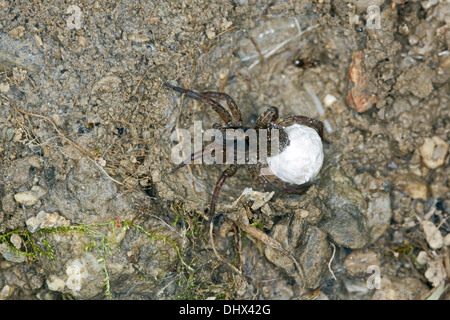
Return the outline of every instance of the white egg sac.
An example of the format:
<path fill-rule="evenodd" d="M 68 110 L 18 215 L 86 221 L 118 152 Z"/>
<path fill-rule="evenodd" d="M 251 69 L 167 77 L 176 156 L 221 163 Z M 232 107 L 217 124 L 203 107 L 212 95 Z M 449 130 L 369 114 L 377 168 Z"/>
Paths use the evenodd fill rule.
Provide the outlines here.
<path fill-rule="evenodd" d="M 285 182 L 298 185 L 304 184 L 317 176 L 322 166 L 324 157 L 322 142 L 320 137 L 316 130 L 310 127 L 303 125 L 295 124 L 284 129 L 288 135 L 290 143 L 282 152 L 274 156 L 267 158 L 268 166 L 275 176 Z"/>

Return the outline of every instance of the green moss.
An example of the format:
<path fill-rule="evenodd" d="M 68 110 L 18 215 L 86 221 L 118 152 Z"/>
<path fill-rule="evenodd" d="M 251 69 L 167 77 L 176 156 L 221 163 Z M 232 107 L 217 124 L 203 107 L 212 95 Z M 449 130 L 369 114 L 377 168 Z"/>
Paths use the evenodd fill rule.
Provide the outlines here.
<path fill-rule="evenodd" d="M 6 243 L 11 250 L 18 255 L 21 254 L 27 257 L 32 260 L 36 259 L 42 255 L 46 255 L 51 258 L 54 259 L 53 255 L 54 251 L 53 250 L 45 238 L 42 240 L 43 248 L 39 246 L 31 239 L 30 234 L 28 230 L 13 230 L 13 231 L 0 235 L 0 243 Z M 25 244 L 28 249 L 24 251 L 16 248 L 11 242 L 11 237 L 13 234 L 17 234 L 21 237 Z"/>
<path fill-rule="evenodd" d="M 249 225 L 254 226 L 262 230 L 265 228 L 264 224 L 260 222 L 254 222 Z"/>
<path fill-rule="evenodd" d="M 412 244 L 404 244 L 402 245 L 396 246 L 392 248 L 392 251 L 396 253 L 398 258 L 405 258 L 410 257 L 415 258 L 414 251 L 417 247 L 416 245 Z"/>
<path fill-rule="evenodd" d="M 174 201 L 171 206 L 171 210 L 176 216 L 175 221 L 173 224 L 174 226 L 178 225 L 186 230 L 185 235 L 191 237 L 195 240 L 200 240 L 207 241 L 207 234 L 204 227 L 204 221 L 200 214 L 196 212 L 190 212 L 186 211 L 183 201 Z"/>

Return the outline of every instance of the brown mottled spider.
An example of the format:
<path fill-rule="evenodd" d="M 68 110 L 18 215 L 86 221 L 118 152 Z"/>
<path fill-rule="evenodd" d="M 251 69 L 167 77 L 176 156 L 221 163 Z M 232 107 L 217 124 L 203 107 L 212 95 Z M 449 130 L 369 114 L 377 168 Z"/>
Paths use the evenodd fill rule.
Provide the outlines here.
<path fill-rule="evenodd" d="M 242 115 L 240 109 L 228 94 L 217 92 L 204 92 L 200 93 L 167 84 L 165 86 L 203 103 L 210 105 L 219 115 L 225 123 L 223 127 L 216 123 L 212 127 L 222 132 L 222 143 L 212 148 L 207 147 L 200 152 L 196 152 L 171 171 L 171 175 L 194 160 L 212 152 L 222 152 L 224 158 L 226 153 L 226 140 L 231 138 L 227 135 L 227 129 L 241 130 L 245 133 L 251 129 L 258 134 L 259 139 L 261 130 L 265 130 L 267 135 L 267 159 L 259 158 L 260 141 L 257 146 L 257 158 L 255 162 L 249 163 L 248 136 L 244 135 L 233 139 L 245 139 L 245 166 L 255 181 L 263 187 L 265 191 L 270 191 L 274 187 L 290 193 L 299 194 L 304 192 L 308 187 L 310 182 L 319 172 L 323 162 L 322 142 L 323 138 L 323 126 L 320 121 L 304 116 L 296 115 L 278 119 L 278 108 L 271 106 L 261 115 L 260 115 L 253 126 L 242 125 Z M 210 216 L 214 216 L 216 203 L 221 189 L 227 178 L 231 177 L 236 173 L 238 165 L 235 160 L 221 175 L 216 184 L 210 204 Z M 226 100 L 232 115 L 220 104 L 212 99 Z M 274 143 L 279 144 L 279 148 L 274 152 L 270 146 Z M 236 161 L 239 155 L 235 148 L 234 155 Z"/>

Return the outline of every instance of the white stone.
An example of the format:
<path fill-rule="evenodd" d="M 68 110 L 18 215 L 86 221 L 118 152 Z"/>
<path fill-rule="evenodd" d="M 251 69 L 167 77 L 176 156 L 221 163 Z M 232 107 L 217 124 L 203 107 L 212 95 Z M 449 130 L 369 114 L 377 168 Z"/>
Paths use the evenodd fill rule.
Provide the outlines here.
<path fill-rule="evenodd" d="M 98 163 L 103 167 L 107 166 L 106 165 L 106 160 L 102 159 L 104 158 L 99 158 Z"/>
<path fill-rule="evenodd" d="M 432 285 L 433 287 L 437 287 L 444 282 L 447 277 L 445 269 L 440 259 L 434 259 L 428 255 L 425 251 L 421 251 L 418 255 L 416 260 L 419 264 L 426 265 L 427 269 L 424 274 L 427 279 Z"/>
<path fill-rule="evenodd" d="M 442 235 L 438 229 L 431 221 L 425 220 L 421 221 L 421 225 L 424 231 L 427 243 L 428 243 L 431 249 L 436 250 L 441 248 L 444 244 L 444 239 Z"/>
<path fill-rule="evenodd" d="M 15 200 L 21 204 L 22 204 L 26 206 L 31 206 L 37 203 L 39 199 L 38 198 L 33 192 L 29 191 L 25 191 L 14 195 Z"/>
<path fill-rule="evenodd" d="M 9 285 L 5 285 L 0 292 L 0 300 L 4 300 L 8 298 L 11 294 L 13 291 L 13 290 Z"/>
<path fill-rule="evenodd" d="M 66 272 L 68 276 L 66 283 L 67 288 L 76 292 L 81 290 L 82 286 L 82 281 L 86 278 L 88 274 L 84 263 L 77 259 L 70 262 L 67 267 Z"/>
<path fill-rule="evenodd" d="M 21 204 L 25 205 L 26 206 L 32 206 L 35 204 L 42 198 L 47 194 L 47 190 L 39 186 L 33 186 L 30 191 L 25 191 L 14 195 L 15 200 Z"/>
<path fill-rule="evenodd" d="M 432 138 L 426 138 L 424 143 L 419 150 L 422 157 L 423 161 L 427 167 L 431 169 L 435 169 L 444 164 L 445 160 L 448 150 L 448 144 L 444 140 L 437 136 L 433 136 Z"/>
<path fill-rule="evenodd" d="M 215 38 L 216 34 L 214 30 L 212 29 L 207 29 L 206 32 L 206 36 L 207 34 L 208 39 L 213 40 Z"/>
<path fill-rule="evenodd" d="M 36 232 L 39 228 L 41 223 L 41 220 L 37 217 L 31 217 L 26 221 L 27 229 L 32 233 Z"/>
<path fill-rule="evenodd" d="M 328 94 L 324 97 L 323 104 L 326 106 L 324 107 L 328 107 L 330 106 L 335 102 L 337 101 L 336 97 L 330 94 Z"/>
<path fill-rule="evenodd" d="M 62 279 L 53 275 L 50 275 L 46 282 L 49 290 L 54 291 L 61 291 L 64 289 L 66 282 Z"/>
<path fill-rule="evenodd" d="M 269 169 L 281 180 L 293 184 L 300 185 L 310 181 L 317 176 L 322 166 L 324 157 L 322 143 L 321 139 L 316 130 L 310 127 L 302 125 L 295 124 L 284 129 L 289 137 L 290 143 L 280 154 L 267 158 Z"/>
<path fill-rule="evenodd" d="M 15 251 L 8 246 L 8 244 L 4 243 L 0 243 L 0 253 L 3 257 L 5 260 L 16 263 L 21 263 L 25 261 L 26 261 L 26 256 Z"/>
<path fill-rule="evenodd" d="M 70 225 L 70 221 L 65 218 L 61 216 L 56 212 L 52 213 L 47 213 L 41 210 L 37 215 L 37 216 L 29 218 L 26 222 L 27 228 L 30 232 L 34 233 L 40 229 L 48 229 L 57 227 L 66 226 Z"/>

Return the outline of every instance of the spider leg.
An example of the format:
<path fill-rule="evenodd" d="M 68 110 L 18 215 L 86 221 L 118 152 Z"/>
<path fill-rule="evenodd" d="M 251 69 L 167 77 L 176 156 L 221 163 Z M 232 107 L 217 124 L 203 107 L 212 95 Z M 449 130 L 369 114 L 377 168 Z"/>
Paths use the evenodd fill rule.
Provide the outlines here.
<path fill-rule="evenodd" d="M 270 181 L 270 184 L 274 185 L 280 189 L 281 189 L 291 194 L 301 194 L 305 192 L 309 187 L 309 185 L 305 184 L 301 185 L 297 185 L 286 183 L 282 181 L 274 176 L 264 176 L 264 178 L 268 181 Z"/>
<path fill-rule="evenodd" d="M 220 191 L 225 182 L 227 178 L 231 177 L 237 172 L 238 166 L 233 164 L 224 171 L 221 175 L 218 181 L 217 181 L 215 189 L 213 193 L 210 205 L 210 216 L 213 217 L 215 212 L 215 205 L 217 201 Z"/>
<path fill-rule="evenodd" d="M 242 121 L 242 116 L 241 112 L 239 108 L 232 98 L 227 94 L 219 92 L 202 92 L 201 95 L 210 98 L 214 98 L 218 99 L 227 100 L 226 101 L 233 116 L 236 122 L 236 125 L 241 125 Z"/>
<path fill-rule="evenodd" d="M 301 116 L 295 115 L 293 116 L 288 116 L 290 117 L 283 118 L 277 121 L 277 124 L 281 125 L 285 127 L 290 126 L 294 124 L 300 124 L 315 128 L 318 131 L 319 135 L 323 141 L 326 141 L 323 136 L 323 125 L 321 121 L 304 116 Z"/>
<path fill-rule="evenodd" d="M 173 174 L 174 173 L 185 166 L 191 163 L 195 160 L 204 156 L 205 155 L 210 154 L 214 151 L 223 151 L 224 146 L 219 144 L 215 144 L 213 145 L 209 145 L 202 150 L 194 153 L 188 158 L 179 164 L 178 166 L 171 170 L 169 174 Z"/>
<path fill-rule="evenodd" d="M 216 111 L 225 123 L 229 125 L 233 122 L 232 118 L 228 111 L 221 105 L 215 101 L 199 93 L 186 89 L 178 87 L 173 86 L 168 84 L 163 84 L 167 87 L 184 94 L 191 98 L 192 98 L 206 104 L 208 104 L 212 107 L 214 111 Z"/>
<path fill-rule="evenodd" d="M 260 171 L 257 165 L 246 165 L 247 169 L 255 182 L 262 186 L 265 192 L 269 192 L 272 191 L 272 187 L 271 187 L 269 182 L 260 174 Z"/>
<path fill-rule="evenodd" d="M 309 188 L 309 184 L 297 185 L 284 182 L 272 174 L 262 174 L 260 170 L 269 170 L 268 165 L 266 164 L 259 163 L 253 166 L 251 173 L 254 178 L 256 182 L 262 184 L 266 192 L 268 191 L 266 186 L 274 186 L 291 194 L 301 194 L 305 192 Z M 259 180 L 263 182 L 259 182 Z"/>
<path fill-rule="evenodd" d="M 271 122 L 273 122 L 277 120 L 279 115 L 278 108 L 271 106 L 265 112 L 259 116 L 255 123 L 255 128 L 258 128 L 262 126 L 266 125 Z"/>

